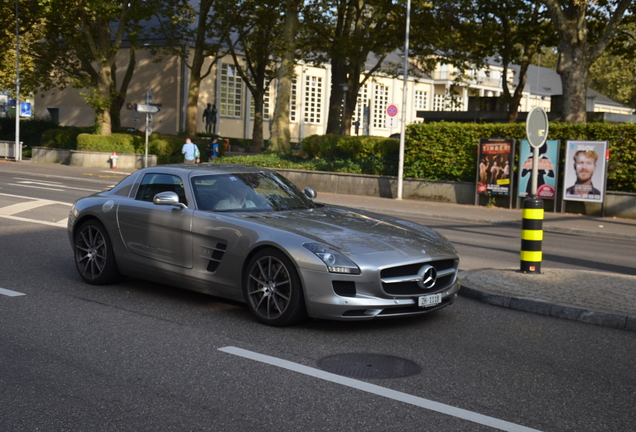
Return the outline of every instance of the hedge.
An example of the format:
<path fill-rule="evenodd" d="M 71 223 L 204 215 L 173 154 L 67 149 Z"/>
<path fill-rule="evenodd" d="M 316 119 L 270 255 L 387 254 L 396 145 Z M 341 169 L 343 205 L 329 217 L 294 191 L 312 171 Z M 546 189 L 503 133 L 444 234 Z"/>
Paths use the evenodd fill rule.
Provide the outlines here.
<path fill-rule="evenodd" d="M 474 182 L 476 176 L 478 144 L 480 138 L 513 138 L 517 141 L 516 158 L 519 153 L 518 147 L 521 141 L 526 138 L 525 124 L 469 124 L 440 122 L 434 123 L 410 125 L 407 130 L 404 160 L 404 176 L 430 180 L 461 181 Z M 585 124 L 550 123 L 548 139 L 560 141 L 560 172 L 563 176 L 566 140 L 608 141 L 610 154 L 607 179 L 607 189 L 613 191 L 636 192 L 636 127 L 633 123 L 613 124 L 594 122 Z M 518 159 L 515 164 L 515 170 L 518 165 Z"/>
<path fill-rule="evenodd" d="M 82 151 L 108 152 L 127 153 L 135 153 L 135 138 L 133 135 L 117 133 L 109 135 L 96 135 L 85 133 L 77 135 L 77 150 Z"/>

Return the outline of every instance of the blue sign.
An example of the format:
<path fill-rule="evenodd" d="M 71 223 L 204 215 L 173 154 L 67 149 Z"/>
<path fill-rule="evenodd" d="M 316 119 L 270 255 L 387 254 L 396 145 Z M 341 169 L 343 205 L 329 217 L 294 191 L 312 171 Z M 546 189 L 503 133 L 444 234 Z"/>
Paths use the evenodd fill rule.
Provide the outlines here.
<path fill-rule="evenodd" d="M 9 99 L 8 102 L 8 106 L 11 107 L 15 107 L 16 105 L 16 100 L 14 99 Z"/>
<path fill-rule="evenodd" d="M 21 103 L 20 106 L 20 116 L 23 117 L 31 117 L 32 114 L 31 109 L 31 104 L 29 103 Z"/>

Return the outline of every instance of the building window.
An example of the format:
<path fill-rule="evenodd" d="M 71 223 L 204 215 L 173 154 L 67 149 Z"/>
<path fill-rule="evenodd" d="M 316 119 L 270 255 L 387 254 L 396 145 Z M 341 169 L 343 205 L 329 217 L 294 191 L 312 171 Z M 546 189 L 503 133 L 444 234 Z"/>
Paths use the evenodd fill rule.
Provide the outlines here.
<path fill-rule="evenodd" d="M 290 102 L 290 122 L 297 122 L 297 105 L 298 101 L 297 94 L 297 78 L 295 75 L 292 79 L 291 89 Z"/>
<path fill-rule="evenodd" d="M 433 106 L 433 111 L 446 111 L 445 106 L 446 108 L 446 94 L 437 93 L 435 95 L 434 93 Z"/>
<path fill-rule="evenodd" d="M 417 115 L 417 111 L 428 111 L 428 93 L 424 91 L 419 90 L 415 90 L 414 97 L 414 109 L 416 117 Z M 423 123 L 423 119 L 415 117 L 412 123 Z"/>
<path fill-rule="evenodd" d="M 375 87 L 374 99 L 373 120 L 373 127 L 382 129 L 386 127 L 386 111 L 388 104 L 389 93 L 389 89 L 387 86 L 376 84 Z"/>
<path fill-rule="evenodd" d="M 304 116 L 304 120 L 306 123 L 321 124 L 322 116 L 322 77 L 306 76 L 305 79 L 305 93 Z"/>
<path fill-rule="evenodd" d="M 369 85 L 365 84 L 360 87 L 357 98 L 356 107 L 352 121 L 354 124 L 356 121 L 360 122 L 361 127 L 364 123 L 364 113 L 365 109 L 369 104 L 368 86 Z"/>
<path fill-rule="evenodd" d="M 263 97 L 263 120 L 270 120 L 270 90 L 269 85 Z M 250 118 L 253 119 L 255 115 L 255 111 L 254 98 L 250 94 Z"/>
<path fill-rule="evenodd" d="M 220 102 L 219 113 L 223 116 L 241 118 L 243 91 L 242 81 L 234 65 L 222 64 L 221 71 L 220 96 Z"/>

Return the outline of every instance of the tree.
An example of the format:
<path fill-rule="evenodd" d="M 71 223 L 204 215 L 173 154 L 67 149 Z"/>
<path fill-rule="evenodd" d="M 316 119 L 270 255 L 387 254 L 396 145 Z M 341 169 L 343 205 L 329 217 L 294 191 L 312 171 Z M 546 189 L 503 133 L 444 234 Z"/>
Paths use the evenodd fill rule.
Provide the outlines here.
<path fill-rule="evenodd" d="M 190 76 L 188 82 L 188 96 L 186 113 L 185 132 L 192 137 L 197 133 L 198 113 L 198 105 L 201 83 L 212 71 L 217 59 L 221 54 L 222 42 L 228 38 L 228 30 L 217 24 L 219 18 L 215 9 L 220 3 L 215 0 L 200 0 L 197 9 L 186 0 L 167 1 L 165 12 L 158 17 L 160 25 L 157 30 L 162 34 L 167 41 L 165 51 L 182 57 L 190 71 Z M 206 68 L 203 68 L 207 59 L 209 61 Z"/>
<path fill-rule="evenodd" d="M 299 20 L 298 16 L 301 0 L 286 0 L 286 5 L 285 18 L 282 39 L 282 54 L 279 65 L 277 69 L 277 87 L 275 108 L 274 113 L 270 122 L 270 147 L 272 151 L 286 153 L 291 151 L 289 122 L 290 118 L 290 106 L 293 76 L 296 59 L 296 37 L 298 30 Z"/>
<path fill-rule="evenodd" d="M 38 81 L 37 76 L 34 72 L 33 59 L 29 52 L 29 48 L 41 38 L 43 25 L 40 12 L 40 8 L 37 0 L 19 0 L 18 5 L 18 18 L 19 29 L 21 93 L 32 93 L 35 89 Z M 3 2 L 0 6 L 0 89 L 12 90 L 16 88 L 16 4 L 14 0 L 10 2 Z"/>
<path fill-rule="evenodd" d="M 233 59 L 237 71 L 245 83 L 253 98 L 254 116 L 252 138 L 254 146 L 258 149 L 262 149 L 264 144 L 263 129 L 263 117 L 264 99 L 271 82 L 276 76 L 276 61 L 284 50 L 285 44 L 282 38 L 285 3 L 281 1 L 249 0 L 243 0 L 237 3 L 231 0 L 223 7 L 221 24 L 232 33 L 232 39 L 229 45 L 229 51 Z"/>
<path fill-rule="evenodd" d="M 620 30 L 609 48 L 590 68 L 588 86 L 615 100 L 636 108 L 636 63 L 635 59 L 636 49 L 636 16 L 629 14 L 624 20 Z"/>
<path fill-rule="evenodd" d="M 359 89 L 373 73 L 379 69 L 388 54 L 403 46 L 405 37 L 405 6 L 403 2 L 397 4 L 390 0 L 311 0 L 305 3 L 303 27 L 305 34 L 305 49 L 312 54 L 310 60 L 316 63 L 323 63 L 327 61 L 331 64 L 331 95 L 328 108 L 329 112 L 326 133 L 331 134 L 349 134 L 352 116 L 356 106 Z M 373 52 L 375 61 L 367 68 L 367 62 Z M 343 105 L 343 98 L 346 95 L 347 101 Z M 345 105 L 347 111 L 342 113 Z M 343 86 L 349 87 L 346 92 Z"/>
<path fill-rule="evenodd" d="M 96 129 L 99 134 L 110 135 L 112 130 L 112 122 L 111 109 L 114 103 L 125 91 L 118 92 L 115 87 L 115 63 L 125 37 L 131 45 L 130 55 L 134 57 L 134 47 L 138 39 L 141 21 L 150 18 L 153 7 L 143 0 L 132 0 L 122 3 L 115 0 L 51 0 L 43 15 L 46 21 L 44 43 L 33 45 L 33 53 L 36 59 L 36 68 L 43 80 L 42 86 L 45 90 L 54 87 L 63 88 L 70 84 L 77 87 L 86 89 L 83 95 L 88 105 L 96 111 Z M 129 63 L 130 74 L 134 68 L 134 58 Z M 130 80 L 124 78 L 124 85 Z"/>
<path fill-rule="evenodd" d="M 590 67 L 602 54 L 611 43 L 618 30 L 627 9 L 632 4 L 632 0 L 542 0 L 547 7 L 552 18 L 552 22 L 560 40 L 558 45 L 559 57 L 557 72 L 561 75 L 563 94 L 563 105 L 562 120 L 571 123 L 586 123 L 586 108 L 588 73 Z"/>
<path fill-rule="evenodd" d="M 503 71 L 502 88 L 504 97 L 508 105 L 508 122 L 516 122 L 520 103 L 527 78 L 527 71 L 533 57 L 543 46 L 554 44 L 553 31 L 540 0 L 506 0 L 502 1 L 490 0 L 455 0 L 435 3 L 433 12 L 439 21 L 445 22 L 451 30 L 439 36 L 436 42 L 442 53 L 444 60 L 461 68 L 470 67 L 476 69 L 487 66 L 485 59 L 492 57 L 502 65 Z M 513 90 L 507 78 L 512 64 L 518 65 L 517 85 Z M 473 79 L 475 77 L 461 77 L 460 80 Z"/>

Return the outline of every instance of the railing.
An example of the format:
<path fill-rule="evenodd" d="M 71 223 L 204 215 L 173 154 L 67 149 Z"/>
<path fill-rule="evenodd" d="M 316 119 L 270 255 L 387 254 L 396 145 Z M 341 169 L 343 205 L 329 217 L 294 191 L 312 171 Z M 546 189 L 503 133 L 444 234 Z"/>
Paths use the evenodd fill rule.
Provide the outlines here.
<path fill-rule="evenodd" d="M 2 157 L 6 159 L 8 158 L 15 159 L 16 157 L 15 141 L 0 141 L 0 157 Z"/>

